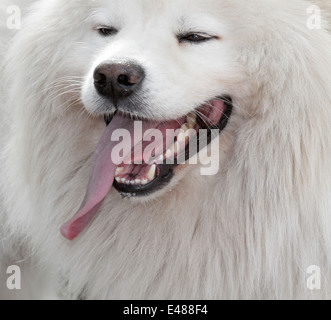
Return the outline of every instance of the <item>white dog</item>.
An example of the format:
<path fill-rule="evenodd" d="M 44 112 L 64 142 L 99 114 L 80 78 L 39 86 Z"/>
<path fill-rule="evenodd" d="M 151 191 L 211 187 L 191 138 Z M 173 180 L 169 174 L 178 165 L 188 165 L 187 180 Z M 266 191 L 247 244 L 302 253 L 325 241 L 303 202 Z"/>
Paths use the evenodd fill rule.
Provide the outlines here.
<path fill-rule="evenodd" d="M 22 7 L 22 30 L 7 30 L 6 21 L 15 10 L 6 10 L 11 3 L 3 0 L 1 39 L 5 54 L 1 79 L 1 233 L 0 294 L 2 298 L 119 299 L 331 299 L 331 39 L 328 25 L 330 9 L 329 1 L 281 0 L 112 0 L 76 1 L 52 0 L 30 1 L 32 6 Z M 118 128 L 133 132 L 133 119 L 142 120 L 143 134 L 149 129 L 189 128 L 219 131 L 219 137 L 210 142 L 210 151 L 217 147 L 218 172 L 210 175 L 202 174 L 202 157 L 198 165 L 170 165 L 163 162 L 169 155 L 167 147 L 162 148 L 158 164 L 116 165 L 109 155 L 116 145 L 110 138 Z M 7 269 L 12 264 L 21 269 L 21 290 L 10 290 L 6 287 Z M 200 145 L 199 154 L 207 149 Z"/>

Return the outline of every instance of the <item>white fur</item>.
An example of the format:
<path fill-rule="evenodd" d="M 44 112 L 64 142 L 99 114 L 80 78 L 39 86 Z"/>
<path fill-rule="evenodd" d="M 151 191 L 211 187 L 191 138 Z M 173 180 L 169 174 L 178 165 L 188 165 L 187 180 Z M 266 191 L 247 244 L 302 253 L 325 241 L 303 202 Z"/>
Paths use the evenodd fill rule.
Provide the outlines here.
<path fill-rule="evenodd" d="M 8 299 L 10 292 L 3 287 L 7 263 L 22 265 L 23 289 L 21 297 L 38 298 L 165 299 L 282 299 L 331 298 L 331 55 L 331 39 L 325 19 L 321 30 L 311 30 L 306 27 L 308 0 L 237 0 L 176 0 L 86 1 L 44 0 L 34 3 L 23 23 L 24 28 L 11 40 L 4 63 L 6 70 L 1 80 L 7 100 L 2 106 L 1 126 L 5 135 L 2 140 L 1 190 L 3 237 L 0 295 Z M 93 91 L 88 84 L 93 66 L 107 57 L 121 57 L 125 55 L 141 62 L 147 68 L 146 114 L 161 119 L 173 118 L 187 113 L 204 101 L 217 95 L 230 94 L 234 102 L 233 115 L 221 138 L 220 172 L 214 177 L 201 176 L 197 166 L 183 168 L 169 187 L 145 200 L 123 199 L 113 190 L 107 198 L 98 216 L 87 230 L 75 242 L 69 242 L 60 235 L 60 226 L 75 213 L 84 195 L 88 179 L 92 155 L 105 126 L 95 109 Z M 187 16 L 185 28 L 205 28 L 207 32 L 220 34 L 223 39 L 195 46 L 179 46 L 174 36 L 183 15 Z M 115 21 L 123 31 L 116 38 L 102 39 L 92 30 L 96 23 L 109 23 L 103 19 Z M 311 291 L 306 287 L 307 269 L 311 265 L 321 266 L 322 290 Z M 330 7 L 326 1 L 318 1 L 323 6 L 326 20 Z M 31 277 L 40 275 L 43 270 L 42 278 L 31 281 Z M 6 27 L 0 35 L 7 38 Z"/>

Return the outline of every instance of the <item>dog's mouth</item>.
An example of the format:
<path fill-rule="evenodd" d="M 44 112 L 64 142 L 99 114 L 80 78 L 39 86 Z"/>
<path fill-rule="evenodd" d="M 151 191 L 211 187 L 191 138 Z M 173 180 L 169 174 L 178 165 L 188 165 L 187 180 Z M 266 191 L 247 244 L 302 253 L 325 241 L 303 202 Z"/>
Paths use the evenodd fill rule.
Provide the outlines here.
<path fill-rule="evenodd" d="M 184 117 L 172 121 L 154 122 L 144 120 L 140 121 L 135 121 L 129 116 L 117 111 L 113 116 L 106 115 L 105 120 L 107 128 L 99 143 L 93 159 L 91 174 L 85 197 L 81 206 L 76 215 L 61 228 L 61 232 L 67 239 L 72 240 L 80 234 L 94 218 L 112 186 L 123 195 L 132 197 L 145 196 L 161 189 L 170 182 L 174 175 L 175 168 L 185 163 L 205 147 L 225 128 L 232 113 L 232 100 L 228 97 L 212 99 Z M 128 138 L 125 142 L 124 135 L 119 135 L 124 139 L 120 139 L 118 134 L 120 130 L 125 130 Z M 119 144 L 123 145 L 119 150 Z"/>
<path fill-rule="evenodd" d="M 124 196 L 134 197 L 145 196 L 161 189 L 170 182 L 174 174 L 174 169 L 181 164 L 185 163 L 193 156 L 209 144 L 215 135 L 212 135 L 213 131 L 221 132 L 226 126 L 232 111 L 231 98 L 219 98 L 210 101 L 189 114 L 177 120 L 157 123 L 155 127 L 162 134 L 161 138 L 157 139 L 152 131 L 145 135 L 148 141 L 148 135 L 154 139 L 153 148 L 152 153 L 145 149 L 150 148 L 150 142 L 142 144 L 137 156 L 133 147 L 131 154 L 130 164 L 123 164 L 117 167 L 114 180 L 113 187 Z M 105 118 L 107 125 L 111 125 L 111 119 L 107 115 Z M 200 139 L 202 131 L 205 134 L 204 139 Z M 148 159 L 142 155 L 146 155 Z"/>

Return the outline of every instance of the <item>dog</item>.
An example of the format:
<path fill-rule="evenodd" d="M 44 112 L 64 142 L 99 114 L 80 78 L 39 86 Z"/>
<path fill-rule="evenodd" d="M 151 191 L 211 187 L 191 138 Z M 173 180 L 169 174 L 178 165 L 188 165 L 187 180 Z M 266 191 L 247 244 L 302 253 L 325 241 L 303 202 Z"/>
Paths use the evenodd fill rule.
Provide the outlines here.
<path fill-rule="evenodd" d="M 4 22 L 0 32 L 3 47 L 1 85 L 1 242 L 1 299 L 331 299 L 331 68 L 330 1 L 280 0 L 229 1 L 225 0 L 134 0 L 86 1 L 42 0 L 18 2 L 22 19 L 21 30 L 10 30 Z M 123 157 L 135 157 L 132 147 L 137 145 L 135 129 L 139 129 L 143 136 L 158 129 L 163 143 L 165 129 L 180 130 L 174 142 L 184 141 L 184 146 L 160 146 L 153 163 L 116 163 L 110 155 L 119 144 L 111 138 L 121 129 L 130 134 L 132 144 Z M 199 142 L 194 155 L 188 154 L 186 129 L 192 129 L 198 141 L 203 141 L 200 129 L 206 133 L 205 145 Z M 13 264 L 21 273 L 20 290 L 8 290 L 9 268 Z M 12 1 L 2 1 L 2 22 L 10 18 Z M 186 153 L 183 164 L 166 162 L 179 150 Z M 210 167 L 216 160 L 217 170 L 211 171 Z M 188 162 L 193 157 L 197 158 L 195 165 Z M 144 143 L 139 151 L 147 151 Z"/>

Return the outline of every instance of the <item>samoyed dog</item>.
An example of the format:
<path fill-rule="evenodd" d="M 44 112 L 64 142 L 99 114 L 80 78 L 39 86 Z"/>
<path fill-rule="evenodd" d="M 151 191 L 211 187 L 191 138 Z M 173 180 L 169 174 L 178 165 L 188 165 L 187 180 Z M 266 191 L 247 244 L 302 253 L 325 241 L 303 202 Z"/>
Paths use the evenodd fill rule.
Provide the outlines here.
<path fill-rule="evenodd" d="M 14 7 L 11 1 L 1 0 L 1 177 L 0 210 L 1 230 L 0 297 L 7 299 L 331 299 L 331 68 L 330 1 L 282 0 L 107 0 L 74 1 L 56 0 L 22 1 L 22 6 Z M 141 157 L 154 142 L 152 163 Z M 195 153 L 187 152 L 194 137 L 197 143 Z M 171 129 L 175 132 L 173 145 L 166 140 Z"/>

